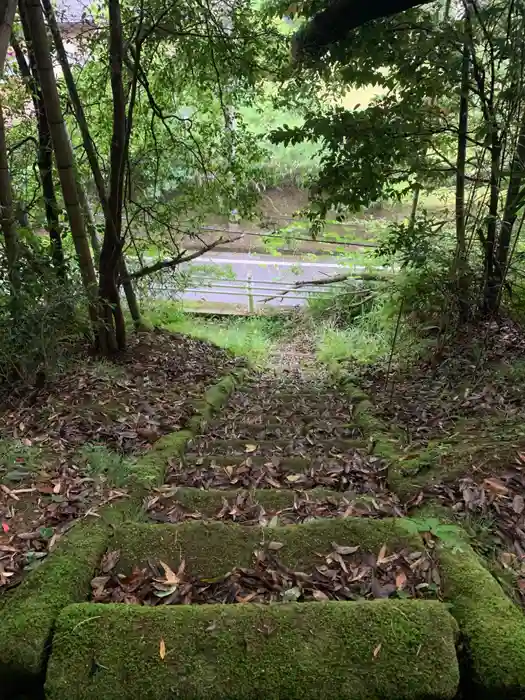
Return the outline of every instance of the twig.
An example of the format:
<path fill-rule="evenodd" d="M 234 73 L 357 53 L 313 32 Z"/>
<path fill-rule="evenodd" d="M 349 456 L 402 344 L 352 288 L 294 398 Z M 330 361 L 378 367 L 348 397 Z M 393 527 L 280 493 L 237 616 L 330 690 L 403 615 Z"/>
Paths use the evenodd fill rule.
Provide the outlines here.
<path fill-rule="evenodd" d="M 210 244 L 190 254 L 186 255 L 186 249 L 174 258 L 167 260 L 160 261 L 131 274 L 120 280 L 121 283 L 133 280 L 140 279 L 145 276 L 152 274 L 161 270 L 171 268 L 199 257 L 220 245 L 234 242 L 240 239 L 241 235 L 234 238 L 225 238 L 221 237 Z"/>
<path fill-rule="evenodd" d="M 299 281 L 295 283 L 287 290 L 281 294 L 269 297 L 262 300 L 262 304 L 272 300 L 283 297 L 296 289 L 303 287 L 312 285 L 317 286 L 323 286 L 344 281 L 350 278 L 368 281 L 377 281 L 382 279 L 381 275 L 366 273 L 360 275 L 351 272 L 347 273 L 321 279 L 306 281 Z"/>

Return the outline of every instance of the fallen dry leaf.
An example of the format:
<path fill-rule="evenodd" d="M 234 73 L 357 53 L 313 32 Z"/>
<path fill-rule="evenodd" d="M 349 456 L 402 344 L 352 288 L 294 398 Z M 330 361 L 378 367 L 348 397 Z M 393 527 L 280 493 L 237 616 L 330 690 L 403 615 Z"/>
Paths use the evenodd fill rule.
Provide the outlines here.
<path fill-rule="evenodd" d="M 501 495 L 506 495 L 510 492 L 508 488 L 499 478 L 491 477 L 493 478 L 488 478 L 484 480 L 484 484 L 486 488 L 487 488 L 496 494 Z"/>
<path fill-rule="evenodd" d="M 382 646 L 382 645 L 380 642 L 375 648 L 373 652 L 373 657 L 374 659 L 377 658 L 381 650 Z"/>
<path fill-rule="evenodd" d="M 163 659 L 164 661 L 166 654 L 166 647 L 165 642 L 163 638 L 160 639 L 159 648 L 159 655 L 162 661 Z"/>
<path fill-rule="evenodd" d="M 120 556 L 120 550 L 113 550 L 105 553 L 102 558 L 100 568 L 103 573 L 107 573 L 111 572 L 119 560 Z"/>

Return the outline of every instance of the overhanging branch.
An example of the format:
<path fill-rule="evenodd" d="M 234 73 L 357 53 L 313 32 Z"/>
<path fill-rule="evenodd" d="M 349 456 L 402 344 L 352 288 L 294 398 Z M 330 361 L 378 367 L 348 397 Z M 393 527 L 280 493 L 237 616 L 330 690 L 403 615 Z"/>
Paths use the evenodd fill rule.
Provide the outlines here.
<path fill-rule="evenodd" d="M 307 56 L 314 57 L 319 57 L 327 46 L 338 42 L 346 37 L 350 31 L 372 20 L 393 15 L 423 4 L 426 4 L 432 0 L 376 0 L 376 2 L 364 2 L 360 0 L 332 0 L 323 11 L 316 14 L 294 37 L 292 51 L 294 58 L 300 60 Z"/>
<path fill-rule="evenodd" d="M 185 249 L 179 255 L 172 259 L 160 261 L 135 272 L 120 280 L 121 283 L 142 278 L 160 271 L 164 269 L 168 269 L 195 259 L 212 250 L 222 244 L 232 243 L 242 238 L 242 236 L 237 236 L 233 238 L 228 238 L 222 237 L 192 253 L 188 253 Z"/>

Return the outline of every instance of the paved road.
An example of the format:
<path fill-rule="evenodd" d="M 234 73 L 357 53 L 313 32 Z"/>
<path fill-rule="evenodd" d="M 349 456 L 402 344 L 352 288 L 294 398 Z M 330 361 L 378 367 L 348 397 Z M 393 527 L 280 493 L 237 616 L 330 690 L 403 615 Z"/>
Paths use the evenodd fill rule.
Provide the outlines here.
<path fill-rule="evenodd" d="M 185 268 L 193 270 L 190 285 L 182 295 L 183 300 L 217 303 L 237 304 L 247 308 L 270 306 L 275 307 L 305 305 L 308 294 L 313 290 L 319 293 L 328 293 L 328 287 L 304 287 L 300 289 L 294 289 L 294 283 L 325 278 L 353 270 L 357 273 L 366 269 L 363 265 L 354 265 L 340 257 L 336 263 L 333 258 L 320 258 L 316 260 L 302 260 L 289 257 L 277 258 L 275 256 L 244 253 L 226 253 L 203 256 L 188 264 Z M 180 294 L 167 277 L 165 285 L 155 285 L 151 291 L 160 298 L 180 298 Z M 285 296 L 281 296 L 284 292 L 288 292 Z M 276 297 L 268 301 L 268 297 Z"/>

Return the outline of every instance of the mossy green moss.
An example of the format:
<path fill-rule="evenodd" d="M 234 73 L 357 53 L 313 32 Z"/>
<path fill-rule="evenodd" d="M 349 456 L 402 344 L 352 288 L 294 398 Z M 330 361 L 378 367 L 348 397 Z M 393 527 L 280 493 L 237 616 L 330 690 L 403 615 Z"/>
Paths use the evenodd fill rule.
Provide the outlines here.
<path fill-rule="evenodd" d="M 442 549 L 439 554 L 445 597 L 451 604 L 451 611 L 459 625 L 465 648 L 465 677 L 471 691 L 478 697 L 493 700 L 517 698 L 525 698 L 525 616 L 504 593 L 500 586 L 467 544 L 460 552 L 454 552 L 449 549 Z"/>
<path fill-rule="evenodd" d="M 215 385 L 211 387 L 206 391 L 203 399 L 196 404 L 196 413 L 188 422 L 183 430 L 164 436 L 155 443 L 151 450 L 129 466 L 127 480 L 130 489 L 140 493 L 162 484 L 170 461 L 183 455 L 187 445 L 205 426 L 213 414 L 222 407 L 239 382 L 245 377 L 244 373 L 240 370 L 224 377 Z"/>
<path fill-rule="evenodd" d="M 346 518 L 346 519 L 318 520 L 302 524 L 271 528 L 243 527 L 233 523 L 190 521 L 176 525 L 156 525 L 128 524 L 117 530 L 111 544 L 112 548 L 121 550 L 121 556 L 118 566 L 118 571 L 129 572 L 134 565 L 146 565 L 153 555 L 175 567 L 185 558 L 187 571 L 208 579 L 219 576 L 238 566 L 247 568 L 253 561 L 253 552 L 261 548 L 265 542 L 277 541 L 283 544 L 278 556 L 285 565 L 300 570 L 311 567 L 320 562 L 318 555 L 332 551 L 332 542 L 352 546 L 358 545 L 365 551 L 378 552 L 385 542 L 391 547 L 404 545 L 419 549 L 423 545 L 417 535 L 410 535 L 394 520 L 386 519 L 380 521 L 362 518 Z"/>
<path fill-rule="evenodd" d="M 10 697 L 10 693 L 20 692 L 39 680 L 44 669 L 51 632 L 57 616 L 61 609 L 73 603 L 85 600 L 90 592 L 90 581 L 108 542 L 109 529 L 102 521 L 84 521 L 77 525 L 61 540 L 56 549 L 36 570 L 29 575 L 9 598 L 0 611 L 0 681 L 2 692 L 2 699 Z"/>
<path fill-rule="evenodd" d="M 46 681 L 46 699 L 52 700 L 164 700 L 171 698 L 190 700 L 277 700 L 283 698 L 287 700 L 443 700 L 453 698 L 457 692 L 459 677 L 455 648 L 456 625 L 443 604 L 430 601 L 389 601 L 226 606 L 222 605 L 147 607 L 119 605 L 74 605 L 64 610 L 58 622 Z M 160 658 L 161 639 L 165 648 L 165 658 Z"/>
<path fill-rule="evenodd" d="M 233 505 L 237 496 L 244 493 L 244 490 L 231 491 L 227 492 L 219 489 L 204 490 L 188 487 L 181 487 L 175 495 L 175 499 L 184 507 L 192 511 L 200 513 L 205 516 L 212 517 L 220 511 L 226 498 Z M 293 506 L 298 495 L 296 491 L 285 489 L 255 489 L 249 492 L 252 501 L 259 504 L 266 510 L 270 512 L 282 510 Z M 344 498 L 343 494 L 326 489 L 317 488 L 308 491 L 308 499 L 313 502 L 322 501 L 328 498 L 336 502 Z"/>

